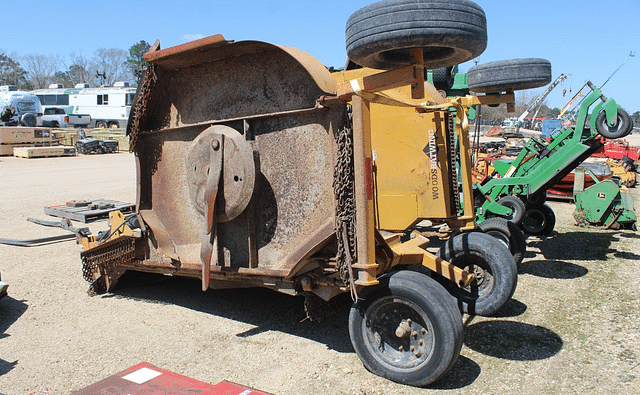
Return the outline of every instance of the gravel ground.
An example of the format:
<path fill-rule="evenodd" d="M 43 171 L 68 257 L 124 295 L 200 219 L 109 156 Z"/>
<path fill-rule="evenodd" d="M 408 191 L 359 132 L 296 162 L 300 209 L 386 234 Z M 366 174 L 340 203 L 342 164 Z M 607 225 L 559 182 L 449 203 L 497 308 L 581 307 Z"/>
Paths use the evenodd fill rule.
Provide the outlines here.
<path fill-rule="evenodd" d="M 570 203 L 550 202 L 559 220 L 554 233 L 547 238 L 529 237 L 529 249 L 519 274 L 519 285 L 514 297 L 495 318 L 465 317 L 465 345 L 452 371 L 441 381 L 423 390 L 395 384 L 366 372 L 352 348 L 347 331 L 347 314 L 343 312 L 320 324 L 305 321 L 301 299 L 265 290 L 210 290 L 203 293 L 197 280 L 141 275 L 125 276 L 114 293 L 90 298 L 81 274 L 80 247 L 70 240 L 31 248 L 0 245 L 0 274 L 10 284 L 8 296 L 0 300 L 0 394 L 25 395 L 37 390 L 62 395 L 86 386 L 143 361 L 205 382 L 216 383 L 225 379 L 280 395 L 305 393 L 322 394 L 485 394 L 489 393 L 550 394 L 598 393 L 603 394 L 640 394 L 640 284 L 639 267 L 640 236 L 635 232 L 575 227 Z M 66 233 L 61 230 L 27 223 L 26 217 L 56 220 L 45 215 L 42 207 L 72 200 L 103 198 L 135 203 L 135 166 L 132 154 L 118 154 L 39 159 L 0 158 L 0 238 L 27 239 Z M 89 224 L 94 233 L 107 227 L 105 222 Z M 640 201 L 638 189 L 633 190 L 636 203 Z"/>

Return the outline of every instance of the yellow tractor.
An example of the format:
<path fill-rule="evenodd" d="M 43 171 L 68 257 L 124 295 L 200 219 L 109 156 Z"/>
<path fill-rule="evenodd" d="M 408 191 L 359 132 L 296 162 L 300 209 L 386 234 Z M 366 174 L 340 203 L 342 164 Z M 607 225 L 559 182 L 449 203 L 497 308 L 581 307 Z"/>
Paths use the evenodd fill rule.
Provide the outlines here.
<path fill-rule="evenodd" d="M 349 318 L 349 333 L 355 350 L 368 370 L 391 380 L 420 387 L 438 380 L 454 365 L 464 340 L 461 312 L 490 315 L 502 307 L 515 291 L 517 272 L 513 256 L 500 240 L 475 230 L 467 113 L 471 106 L 514 102 L 513 89 L 525 89 L 534 85 L 501 86 L 484 95 L 445 98 L 426 80 L 427 70 L 443 68 L 473 59 L 485 50 L 487 40 L 485 11 L 471 1 L 417 1 L 395 0 L 374 3 L 354 13 L 347 23 L 347 53 L 351 61 L 347 70 L 331 73 L 320 62 L 298 49 L 256 41 L 229 41 L 219 34 L 163 50 L 157 41 L 145 56 L 146 68 L 137 91 L 127 129 L 137 165 L 137 211 L 128 217 L 114 211 L 108 231 L 83 239 L 83 273 L 92 293 L 111 292 L 121 274 L 128 270 L 201 278 L 202 288 L 265 287 L 293 295 L 304 295 L 307 312 L 311 319 L 321 317 L 330 302 L 341 295 L 351 295 L 354 301 Z M 448 238 L 436 254 L 427 251 L 428 239 L 413 229 L 424 218 L 447 225 Z"/>

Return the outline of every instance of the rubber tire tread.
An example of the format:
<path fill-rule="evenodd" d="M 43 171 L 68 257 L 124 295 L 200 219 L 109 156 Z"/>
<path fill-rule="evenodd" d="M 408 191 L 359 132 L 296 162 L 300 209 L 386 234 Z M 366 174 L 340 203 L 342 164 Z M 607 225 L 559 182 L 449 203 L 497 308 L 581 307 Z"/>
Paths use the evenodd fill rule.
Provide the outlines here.
<path fill-rule="evenodd" d="M 458 305 L 462 312 L 472 315 L 491 316 L 498 312 L 509 300 L 513 295 L 517 286 L 517 265 L 510 251 L 499 241 L 493 237 L 480 232 L 467 232 L 455 236 L 446 241 L 436 255 L 459 267 L 465 267 L 464 261 L 465 257 L 471 255 L 483 259 L 494 277 L 494 286 L 490 293 L 476 297 L 471 297 L 450 281 L 441 278 L 445 287 L 458 301 Z"/>
<path fill-rule="evenodd" d="M 551 64 L 547 59 L 533 58 L 521 58 L 491 62 L 471 67 L 467 73 L 469 89 L 474 92 L 481 93 L 490 93 L 520 90 L 536 88 L 544 86 L 551 82 Z"/>
<path fill-rule="evenodd" d="M 530 208 L 543 206 L 542 205 L 546 202 L 546 191 L 542 191 L 535 194 L 536 195 L 531 195 L 526 203 L 526 206 L 527 210 Z"/>
<path fill-rule="evenodd" d="M 503 218 L 493 217 L 495 218 L 490 218 L 478 224 L 478 229 L 484 233 L 488 234 L 496 231 L 500 232 L 508 238 L 509 242 L 509 249 L 517 266 L 519 266 L 523 261 L 527 246 L 525 233 L 514 223 Z"/>
<path fill-rule="evenodd" d="M 487 48 L 487 27 L 486 16 L 482 8 L 473 2 L 466 0 L 385 0 L 365 6 L 350 16 L 346 24 L 346 49 L 348 57 L 359 65 L 376 69 L 392 70 L 410 65 L 410 48 L 424 48 L 424 66 L 429 69 L 434 69 L 456 65 L 477 57 Z"/>
<path fill-rule="evenodd" d="M 596 131 L 602 136 L 608 139 L 616 139 L 625 137 L 633 131 L 633 121 L 626 111 L 621 108 L 617 108 L 617 122 L 615 130 L 611 130 L 607 124 L 605 111 L 600 111 L 596 119 Z"/>
<path fill-rule="evenodd" d="M 525 218 L 528 213 L 534 210 L 539 211 L 543 215 L 545 220 L 544 225 L 539 231 L 532 231 L 523 226 L 522 221 L 519 225 L 525 234 L 532 235 L 550 235 L 554 229 L 556 222 L 556 218 L 553 209 L 546 203 L 540 206 L 529 208 L 525 214 Z"/>
<path fill-rule="evenodd" d="M 375 374 L 395 382 L 420 387 L 430 384 L 438 380 L 452 368 L 458 358 L 464 339 L 464 329 L 462 323 L 462 318 L 454 300 L 441 285 L 425 274 L 408 270 L 402 270 L 397 272 L 388 273 L 379 278 L 379 284 L 367 287 L 359 293 L 359 301 L 351 307 L 349 318 L 349 333 L 353 347 L 366 369 Z M 362 328 L 366 321 L 365 313 L 368 306 L 377 299 L 388 295 L 392 295 L 406 298 L 415 303 L 427 313 L 436 333 L 435 348 L 426 368 L 422 365 L 412 370 L 404 370 L 385 365 L 371 355 L 366 346 L 362 333 Z"/>
<path fill-rule="evenodd" d="M 431 70 L 433 84 L 436 89 L 441 90 L 448 91 L 453 86 L 454 82 L 454 77 L 452 73 L 453 71 L 453 66 L 449 67 L 441 68 Z"/>
<path fill-rule="evenodd" d="M 504 218 L 515 223 L 519 224 L 522 220 L 526 211 L 526 205 L 521 199 L 516 196 L 508 195 L 498 199 L 497 203 L 504 206 L 511 208 L 513 211 L 511 218 Z"/>

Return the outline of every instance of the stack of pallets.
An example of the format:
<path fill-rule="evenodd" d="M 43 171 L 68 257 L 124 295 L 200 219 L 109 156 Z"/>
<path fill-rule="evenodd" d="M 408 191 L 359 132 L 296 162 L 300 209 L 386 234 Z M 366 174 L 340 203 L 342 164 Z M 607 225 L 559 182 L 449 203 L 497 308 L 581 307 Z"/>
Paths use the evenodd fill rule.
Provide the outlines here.
<path fill-rule="evenodd" d="M 18 126 L 14 127 L 0 127 L 0 156 L 8 156 L 12 155 L 29 158 L 33 157 L 54 156 L 62 156 L 75 155 L 75 149 L 72 147 L 52 146 L 53 143 L 51 130 L 47 128 L 41 128 L 21 127 Z"/>

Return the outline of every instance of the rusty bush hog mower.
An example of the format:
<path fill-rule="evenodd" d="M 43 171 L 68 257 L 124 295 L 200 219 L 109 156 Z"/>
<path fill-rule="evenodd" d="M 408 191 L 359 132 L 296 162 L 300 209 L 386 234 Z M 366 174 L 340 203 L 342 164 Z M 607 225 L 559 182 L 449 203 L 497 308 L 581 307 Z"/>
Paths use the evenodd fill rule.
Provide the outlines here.
<path fill-rule="evenodd" d="M 265 287 L 289 294 L 305 296 L 305 307 L 310 318 L 321 318 L 327 303 L 349 293 L 354 301 L 349 318 L 349 331 L 354 349 L 369 370 L 388 379 L 419 387 L 438 380 L 454 365 L 464 340 L 460 308 L 472 314 L 493 314 L 509 300 L 516 287 L 516 265 L 508 249 L 494 237 L 475 231 L 468 140 L 468 110 L 471 106 L 514 102 L 513 90 L 537 86 L 529 84 L 505 87 L 502 93 L 446 98 L 424 77 L 427 70 L 443 68 L 470 60 L 484 51 L 487 41 L 485 12 L 471 1 L 420 1 L 396 0 L 375 3 L 354 13 L 347 22 L 347 50 L 352 66 L 335 74 L 301 50 L 255 41 L 231 42 L 218 35 L 162 50 L 157 42 L 144 57 L 148 64 L 135 98 L 127 130 L 137 163 L 137 212 L 129 217 L 113 211 L 108 232 L 82 239 L 83 274 L 93 293 L 110 291 L 124 270 L 133 270 L 201 278 L 202 288 Z M 411 229 L 424 218 L 447 223 L 452 231 L 437 255 L 426 251 L 428 239 Z M 459 173 L 456 165 L 459 155 L 465 173 Z M 403 25 L 410 16 L 410 29 Z"/>

